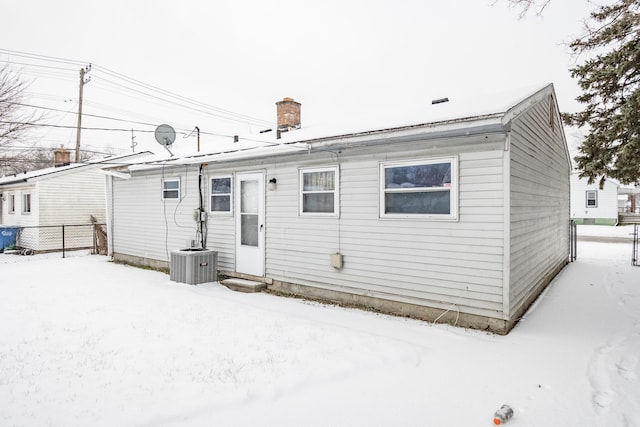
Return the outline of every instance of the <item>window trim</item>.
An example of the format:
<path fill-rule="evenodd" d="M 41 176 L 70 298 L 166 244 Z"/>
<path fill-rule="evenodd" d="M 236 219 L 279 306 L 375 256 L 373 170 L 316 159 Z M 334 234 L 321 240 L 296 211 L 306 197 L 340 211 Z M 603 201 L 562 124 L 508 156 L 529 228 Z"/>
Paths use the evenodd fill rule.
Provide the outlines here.
<path fill-rule="evenodd" d="M 227 175 L 210 175 L 208 183 L 209 183 L 209 196 L 208 200 L 209 206 L 209 213 L 213 215 L 224 216 L 233 216 L 234 212 L 234 178 L 232 174 Z M 213 205 L 212 205 L 211 201 L 214 196 L 212 192 L 213 188 L 213 183 L 211 182 L 215 179 L 227 179 L 227 177 L 230 181 L 230 193 L 228 193 L 230 200 L 230 205 L 228 211 L 216 211 L 212 210 Z M 219 196 L 223 195 L 227 195 L 227 193 L 215 193 Z"/>
<path fill-rule="evenodd" d="M 15 214 L 15 205 L 16 207 L 15 200 L 15 193 L 13 193 L 9 195 L 8 214 Z"/>
<path fill-rule="evenodd" d="M 163 178 L 162 181 L 162 186 L 161 197 L 163 201 L 168 201 L 177 200 L 179 201 L 181 197 L 181 181 L 180 177 L 175 177 L 171 178 Z M 175 189 L 171 189 L 167 190 L 164 185 L 169 182 L 178 182 L 177 195 L 177 197 L 166 197 L 166 194 L 168 191 L 172 192 L 176 191 Z"/>
<path fill-rule="evenodd" d="M 30 215 L 32 212 L 32 194 L 29 192 L 23 192 L 22 195 L 21 214 L 26 215 Z M 28 198 L 28 203 L 27 201 Z"/>
<path fill-rule="evenodd" d="M 332 166 L 299 168 L 298 177 L 298 194 L 299 216 L 310 217 L 339 217 L 340 199 L 340 188 L 339 169 L 337 165 Z M 334 172 L 334 190 L 330 191 L 304 191 L 304 173 L 324 172 L 328 171 Z M 331 193 L 332 191 L 334 195 L 334 203 L 333 212 L 304 212 L 304 195 L 312 193 Z"/>
<path fill-rule="evenodd" d="M 585 207 L 588 208 L 597 208 L 598 206 L 598 194 L 597 190 L 586 190 L 585 193 Z M 594 201 L 594 205 L 589 205 L 589 204 L 590 199 Z M 595 197 L 591 198 L 589 197 L 590 193 Z"/>
<path fill-rule="evenodd" d="M 399 161 L 381 162 L 379 165 L 379 206 L 378 213 L 380 219 L 405 219 L 439 221 L 459 221 L 459 191 L 458 186 L 459 164 L 458 156 L 445 156 L 447 157 L 428 158 Z M 451 164 L 451 185 L 448 187 L 438 187 L 431 189 L 424 188 L 398 189 L 392 191 L 397 193 L 408 192 L 418 192 L 441 191 L 447 188 L 450 192 L 450 214 L 444 214 L 401 213 L 385 213 L 385 197 L 388 191 L 385 187 L 385 172 L 387 168 L 435 164 L 447 162 Z"/>

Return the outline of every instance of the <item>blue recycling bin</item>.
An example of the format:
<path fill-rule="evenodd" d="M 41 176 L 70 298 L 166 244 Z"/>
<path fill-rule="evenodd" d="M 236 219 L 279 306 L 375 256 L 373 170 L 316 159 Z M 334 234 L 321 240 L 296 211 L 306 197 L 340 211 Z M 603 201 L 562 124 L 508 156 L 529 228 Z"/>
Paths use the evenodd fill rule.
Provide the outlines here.
<path fill-rule="evenodd" d="M 17 232 L 18 232 L 18 227 L 0 226 L 0 252 L 4 252 L 5 249 L 13 249 L 15 248 Z"/>

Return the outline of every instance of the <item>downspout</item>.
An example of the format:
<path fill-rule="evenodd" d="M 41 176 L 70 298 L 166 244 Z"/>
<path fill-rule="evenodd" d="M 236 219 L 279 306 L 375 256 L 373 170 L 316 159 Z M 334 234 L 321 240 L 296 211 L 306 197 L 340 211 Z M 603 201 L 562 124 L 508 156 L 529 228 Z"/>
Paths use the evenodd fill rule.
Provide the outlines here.
<path fill-rule="evenodd" d="M 510 297 L 511 291 L 510 275 L 511 267 L 510 263 L 511 249 L 511 204 L 510 206 L 511 196 L 510 152 L 511 138 L 510 130 L 505 133 L 505 145 L 503 153 L 503 181 L 504 185 L 503 194 L 503 209 L 504 213 L 503 230 L 503 289 L 502 314 L 504 320 L 509 320 L 511 315 L 510 310 Z"/>
<path fill-rule="evenodd" d="M 105 180 L 105 197 L 106 215 L 107 237 L 107 256 L 113 256 L 113 228 L 112 224 L 113 216 L 113 177 L 105 174 L 104 176 Z"/>
<path fill-rule="evenodd" d="M 199 214 L 198 221 L 198 229 L 200 234 L 200 238 L 201 248 L 204 249 L 206 248 L 205 230 L 206 228 L 206 214 L 204 209 L 202 181 L 203 181 L 203 170 L 206 164 L 200 164 L 198 178 L 199 207 L 198 210 Z"/>

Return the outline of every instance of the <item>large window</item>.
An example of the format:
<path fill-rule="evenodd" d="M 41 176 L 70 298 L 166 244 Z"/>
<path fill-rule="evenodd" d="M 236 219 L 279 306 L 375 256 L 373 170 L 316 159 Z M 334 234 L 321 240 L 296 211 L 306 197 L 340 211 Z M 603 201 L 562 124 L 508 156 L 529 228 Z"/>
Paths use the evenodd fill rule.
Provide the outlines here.
<path fill-rule="evenodd" d="M 211 178 L 210 203 L 210 212 L 226 213 L 230 213 L 232 205 L 231 201 L 232 189 L 231 185 L 232 181 L 231 177 L 227 176 L 228 177 L 219 177 Z"/>
<path fill-rule="evenodd" d="M 591 208 L 597 208 L 597 191 L 595 190 L 589 190 L 587 191 L 586 192 L 586 207 Z"/>
<path fill-rule="evenodd" d="M 301 215 L 337 215 L 339 198 L 338 187 L 338 171 L 337 167 L 331 167 L 327 168 L 300 169 L 300 211 Z"/>
<path fill-rule="evenodd" d="M 380 165 L 380 181 L 381 185 L 380 200 L 380 216 L 388 218 L 411 218 L 420 217 L 436 219 L 457 219 L 457 158 L 432 159 L 416 162 L 388 163 Z"/>
<path fill-rule="evenodd" d="M 162 197 L 164 200 L 171 199 L 180 199 L 180 178 L 172 178 L 170 179 L 163 179 L 163 188 Z"/>
<path fill-rule="evenodd" d="M 25 193 L 23 194 L 22 195 L 22 213 L 26 214 L 31 213 L 31 194 L 29 193 Z"/>

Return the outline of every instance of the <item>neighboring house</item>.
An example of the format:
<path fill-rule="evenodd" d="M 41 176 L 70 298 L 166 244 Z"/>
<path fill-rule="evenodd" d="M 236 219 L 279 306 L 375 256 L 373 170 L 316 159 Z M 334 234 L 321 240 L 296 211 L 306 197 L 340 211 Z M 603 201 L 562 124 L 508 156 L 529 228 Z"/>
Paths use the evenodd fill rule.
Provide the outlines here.
<path fill-rule="evenodd" d="M 503 333 L 508 332 L 569 259 L 569 179 L 571 164 L 552 84 L 520 94 L 512 93 L 508 102 L 500 102 L 498 97 L 485 97 L 479 106 L 444 100 L 426 102 L 420 118 L 388 123 L 380 116 L 372 126 L 351 125 L 351 131 L 305 127 L 300 124 L 300 104 L 288 98 L 278 102 L 278 139 L 252 144 L 246 140 L 221 146 L 218 152 L 178 158 L 111 171 L 108 185 L 110 245 L 114 259 L 137 264 L 168 268 L 172 250 L 200 245 L 217 251 L 220 274 L 265 282 L 271 290 L 369 307 L 375 310 Z"/>
<path fill-rule="evenodd" d="M 591 184 L 588 183 L 588 179 L 579 177 L 579 172 L 571 172 L 571 217 L 577 224 L 617 226 L 623 218 L 627 221 L 632 217 L 635 209 L 635 199 L 640 190 L 634 187 L 622 185 L 614 179 L 606 178 L 601 189 L 598 180 Z"/>
<path fill-rule="evenodd" d="M 60 249 L 62 237 L 60 231 L 44 227 L 51 226 L 91 224 L 91 215 L 100 223 L 106 222 L 105 201 L 105 178 L 101 168 L 114 162 L 129 162 L 136 157 L 150 155 L 148 152 L 109 157 L 84 163 L 70 163 L 68 150 L 58 149 L 55 155 L 57 166 L 8 176 L 0 178 L 0 191 L 2 195 L 0 205 L 0 224 L 23 228 L 20 237 L 20 246 L 38 251 Z M 75 240 L 91 242 L 92 231 L 91 226 L 67 230 L 67 245 Z"/>
<path fill-rule="evenodd" d="M 579 178 L 579 172 L 573 172 L 571 175 L 571 218 L 579 224 L 604 225 L 616 225 L 618 221 L 619 203 L 618 199 L 619 194 L 620 184 L 611 179 L 605 179 L 603 188 L 599 188 L 599 181 L 589 184 L 587 178 Z"/>

